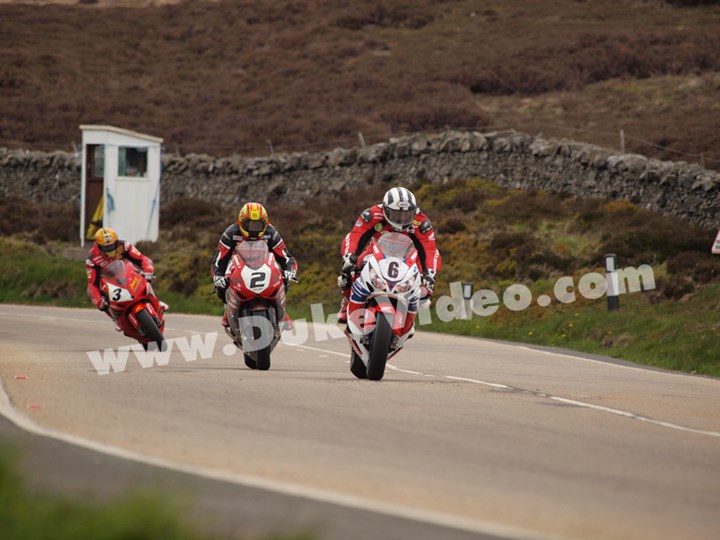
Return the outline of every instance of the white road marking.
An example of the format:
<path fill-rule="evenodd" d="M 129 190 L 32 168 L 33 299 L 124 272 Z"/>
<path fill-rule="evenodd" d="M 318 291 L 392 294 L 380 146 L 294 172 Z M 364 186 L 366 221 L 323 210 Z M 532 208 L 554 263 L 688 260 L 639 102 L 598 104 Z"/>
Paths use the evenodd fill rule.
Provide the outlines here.
<path fill-rule="evenodd" d="M 384 502 L 379 502 L 361 497 L 319 489 L 247 475 L 225 472 L 214 469 L 186 464 L 158 457 L 151 456 L 44 428 L 29 418 L 19 413 L 12 405 L 0 380 L 0 414 L 21 429 L 39 436 L 47 437 L 115 457 L 219 481 L 228 482 L 246 487 L 271 491 L 285 495 L 322 502 L 444 527 L 515 540 L 551 540 L 555 538 L 527 531 L 483 521 L 478 521 L 451 515 Z"/>
<path fill-rule="evenodd" d="M 45 316 L 36 315 L 32 314 L 16 313 L 0 312 L 0 316 L 13 317 L 21 317 L 30 318 L 38 320 L 58 321 L 67 322 L 77 322 L 99 324 L 108 324 L 107 321 L 99 320 L 88 318 L 89 319 L 84 319 L 69 317 Z"/>
<path fill-rule="evenodd" d="M 458 377 L 445 375 L 444 377 L 452 380 L 456 380 L 466 382 L 470 382 L 470 383 L 483 385 L 496 388 L 507 389 L 512 389 L 509 386 L 497 383 L 493 383 L 474 379 L 468 378 Z"/>
<path fill-rule="evenodd" d="M 516 390 L 536 395 L 540 397 L 596 410 L 610 413 L 631 419 L 645 422 L 676 430 L 716 437 L 720 437 L 720 432 L 701 430 L 642 416 L 631 412 L 599 406 L 592 404 L 550 395 L 542 392 L 524 390 L 499 383 L 490 382 L 477 379 L 447 375 L 437 375 L 402 369 L 388 363 L 387 367 L 391 370 L 426 377 L 441 377 L 453 380 L 486 386 L 504 390 Z M 300 345 L 302 348 L 349 357 L 349 354 L 336 352 L 318 348 Z M 567 355 L 561 355 L 571 359 L 577 358 L 596 362 L 600 361 Z M 648 373 L 665 373 L 639 368 L 633 368 Z M 616 367 L 629 367 L 615 364 L 603 364 Z M 535 352 L 537 350 L 519 346 L 521 348 Z M 666 374 L 673 375 L 673 373 Z"/>
<path fill-rule="evenodd" d="M 667 422 L 657 420 L 621 410 L 595 405 L 555 396 L 547 396 L 552 400 L 601 411 L 661 426 L 677 430 L 716 437 L 720 437 L 720 432 L 695 429 Z"/>
<path fill-rule="evenodd" d="M 332 354 L 340 356 L 347 358 L 350 358 L 350 354 L 346 353 L 342 353 L 320 348 L 312 347 L 304 345 L 294 345 L 297 347 L 304 349 L 320 352 L 328 354 Z"/>

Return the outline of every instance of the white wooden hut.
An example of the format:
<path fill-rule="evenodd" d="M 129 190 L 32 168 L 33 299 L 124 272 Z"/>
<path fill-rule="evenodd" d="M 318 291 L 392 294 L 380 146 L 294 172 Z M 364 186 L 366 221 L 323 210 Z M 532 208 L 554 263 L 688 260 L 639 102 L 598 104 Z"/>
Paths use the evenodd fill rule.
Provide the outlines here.
<path fill-rule="evenodd" d="M 102 226 L 114 228 L 121 239 L 133 242 L 144 240 L 156 241 L 159 233 L 159 212 L 161 161 L 161 144 L 164 139 L 116 127 L 104 125 L 81 125 L 82 135 L 81 202 L 80 236 L 82 245 L 93 240 L 96 230 Z"/>

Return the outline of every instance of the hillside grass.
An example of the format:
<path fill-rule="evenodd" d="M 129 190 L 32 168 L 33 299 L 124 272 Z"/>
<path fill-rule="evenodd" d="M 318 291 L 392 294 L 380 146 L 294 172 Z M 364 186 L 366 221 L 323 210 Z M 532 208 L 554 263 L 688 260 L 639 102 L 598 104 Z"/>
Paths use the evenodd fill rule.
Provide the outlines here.
<path fill-rule="evenodd" d="M 709 253 L 715 232 L 703 230 L 676 218 L 655 214 L 626 201 L 582 200 L 555 194 L 502 189 L 488 180 L 473 179 L 438 184 L 423 183 L 414 188 L 417 199 L 434 222 L 443 262 L 434 298 L 450 294 L 450 283 L 472 281 L 476 290 L 489 289 L 502 299 L 504 291 L 514 283 L 527 287 L 534 297 L 529 308 L 514 312 L 501 302 L 497 312 L 489 316 L 475 315 L 471 321 L 443 322 L 434 311 L 432 324 L 420 329 L 574 349 L 682 371 L 720 376 L 720 321 L 717 316 L 720 299 L 720 260 Z M 322 303 L 326 318 L 337 311 L 341 297 L 334 281 L 339 270 L 339 245 L 361 211 L 380 200 L 387 185 L 375 185 L 301 206 L 280 204 L 269 208 L 270 217 L 299 263 L 299 284 L 292 285 L 288 297 L 288 310 L 292 316 L 310 318 L 312 304 Z M 141 242 L 137 246 L 156 262 L 156 293 L 171 305 L 171 311 L 222 315 L 222 304 L 211 294 L 210 263 L 222 230 L 235 219 L 236 211 L 188 198 L 161 207 L 161 239 L 157 242 Z M 44 238 L 31 228 L 32 216 L 45 214 L 42 205 L 12 221 L 2 211 L 14 205 L 5 203 L 0 208 L 0 301 L 91 307 L 85 292 L 85 276 L 81 262 L 65 260 L 60 254 L 65 243 L 59 240 L 40 242 Z M 604 254 L 616 253 L 618 268 L 650 266 L 656 287 L 620 296 L 621 310 L 609 314 L 605 297 L 589 301 L 578 292 L 581 277 L 591 272 L 603 273 Z M 554 296 L 554 284 L 560 278 L 572 278 L 577 301 L 564 305 Z M 540 295 L 548 295 L 552 302 L 545 308 L 536 304 Z M 55 235 L 75 234 L 75 225 L 66 231 L 57 227 Z"/>
<path fill-rule="evenodd" d="M 67 149 L 80 141 L 79 124 L 113 124 L 163 137 L 168 151 L 180 153 L 199 152 L 214 155 L 267 153 L 270 141 L 275 151 L 322 150 L 356 145 L 360 131 L 369 143 L 416 131 L 507 128 L 568 138 L 618 148 L 620 128 L 626 132 L 626 150 L 662 158 L 697 160 L 702 153 L 708 167 L 720 168 L 720 110 L 716 102 L 720 65 L 720 4 L 706 1 L 528 0 L 477 2 L 469 0 L 372 0 L 357 2 L 268 0 L 263 2 L 221 0 L 174 2 L 131 0 L 111 3 L 104 0 L 57 4 L 0 2 L 0 111 L 0 146 L 48 150 Z"/>

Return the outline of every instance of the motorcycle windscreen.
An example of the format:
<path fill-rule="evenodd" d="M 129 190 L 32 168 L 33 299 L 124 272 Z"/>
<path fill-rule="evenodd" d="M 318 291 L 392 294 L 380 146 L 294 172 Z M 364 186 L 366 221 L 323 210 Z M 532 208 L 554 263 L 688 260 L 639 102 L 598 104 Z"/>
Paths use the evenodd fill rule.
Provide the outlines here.
<path fill-rule="evenodd" d="M 411 253 L 414 248 L 414 245 L 411 239 L 407 235 L 396 233 L 391 233 L 381 236 L 377 241 L 378 245 L 386 257 L 396 257 L 404 260 Z"/>
<path fill-rule="evenodd" d="M 261 240 L 256 240 L 254 241 L 244 241 L 236 247 L 236 252 L 248 267 L 252 269 L 257 269 L 264 265 L 268 252 L 267 244 Z"/>
<path fill-rule="evenodd" d="M 116 260 L 101 270 L 101 276 L 106 279 L 109 279 L 117 282 L 123 285 L 126 285 L 126 271 L 125 262 L 120 260 Z"/>

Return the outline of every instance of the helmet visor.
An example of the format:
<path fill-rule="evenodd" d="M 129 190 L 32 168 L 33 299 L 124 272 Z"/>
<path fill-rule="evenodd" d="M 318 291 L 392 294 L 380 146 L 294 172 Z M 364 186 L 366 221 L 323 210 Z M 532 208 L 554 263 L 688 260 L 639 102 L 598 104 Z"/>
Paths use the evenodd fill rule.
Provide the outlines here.
<path fill-rule="evenodd" d="M 116 241 L 109 244 L 102 245 L 98 245 L 101 252 L 107 255 L 115 255 L 117 251 L 118 247 L 118 241 Z"/>
<path fill-rule="evenodd" d="M 415 209 L 401 210 L 397 209 L 392 209 L 386 208 L 385 213 L 387 220 L 404 228 L 410 225 L 415 215 Z"/>
<path fill-rule="evenodd" d="M 261 220 L 252 220 L 246 219 L 241 222 L 242 229 L 248 232 L 251 237 L 257 237 L 263 234 L 266 228 L 265 223 Z"/>

